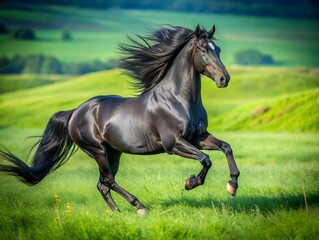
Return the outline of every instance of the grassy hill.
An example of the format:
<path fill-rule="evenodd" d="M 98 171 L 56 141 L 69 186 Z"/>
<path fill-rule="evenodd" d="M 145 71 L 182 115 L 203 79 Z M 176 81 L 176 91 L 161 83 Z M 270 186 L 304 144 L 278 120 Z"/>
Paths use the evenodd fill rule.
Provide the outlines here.
<path fill-rule="evenodd" d="M 318 107 L 318 94 L 316 90 L 298 94 L 298 92 L 316 88 L 319 86 L 318 70 L 275 68 L 244 68 L 234 67 L 229 69 L 232 79 L 228 88 L 222 89 L 216 88 L 212 80 L 203 77 L 202 84 L 202 97 L 210 119 L 210 128 L 215 131 L 228 130 L 264 130 L 309 131 L 318 130 L 318 124 L 314 125 L 319 118 L 315 111 Z M 124 96 L 132 96 L 136 93 L 129 85 L 130 79 L 118 70 L 112 70 L 85 75 L 65 81 L 56 81 L 50 84 L 34 88 L 7 93 L 0 96 L 0 127 L 14 127 L 43 128 L 52 114 L 57 111 L 75 108 L 84 101 L 96 95 L 118 94 Z"/>
<path fill-rule="evenodd" d="M 198 24 L 209 28 L 215 23 L 217 28 L 216 36 L 223 51 L 221 56 L 225 64 L 233 63 L 235 53 L 243 49 L 252 48 L 273 56 L 274 60 L 285 66 L 303 66 L 314 67 L 319 66 L 319 61 L 317 57 L 319 34 L 317 30 L 318 20 L 301 20 L 259 17 L 236 16 L 232 15 L 214 14 L 151 11 L 131 10 L 121 10 L 117 9 L 105 10 L 80 9 L 69 7 L 45 6 L 31 6 L 20 9 L 0 9 L 0 22 L 6 25 L 11 30 L 24 26 L 34 29 L 38 40 L 30 41 L 12 40 L 9 34 L 0 36 L 0 51 L 1 55 L 13 56 L 17 54 L 21 55 L 40 54 L 50 55 L 67 62 L 78 61 L 90 61 L 94 59 L 106 60 L 118 57 L 117 47 L 118 43 L 127 41 L 126 34 L 133 35 L 133 33 L 145 35 L 149 29 L 154 29 L 160 24 L 178 25 L 193 28 Z M 70 29 L 74 39 L 67 42 L 61 40 L 62 30 L 66 28 Z"/>
<path fill-rule="evenodd" d="M 0 126 L 8 126 L 39 128 L 43 128 L 52 114 L 57 111 L 71 109 L 76 107 L 86 100 L 96 95 L 109 94 L 115 94 L 128 95 L 129 90 L 122 89 L 128 77 L 121 76 L 119 71 L 102 72 L 90 74 L 67 81 L 45 85 L 43 86 L 1 95 L 0 98 L 0 107 L 1 111 L 0 116 Z"/>
<path fill-rule="evenodd" d="M 211 125 L 222 131 L 236 130 L 253 131 L 259 130 L 266 131 L 319 131 L 319 88 L 313 90 L 309 90 L 301 93 L 291 94 L 265 101 L 260 101 L 237 108 L 214 119 L 210 122 Z"/>

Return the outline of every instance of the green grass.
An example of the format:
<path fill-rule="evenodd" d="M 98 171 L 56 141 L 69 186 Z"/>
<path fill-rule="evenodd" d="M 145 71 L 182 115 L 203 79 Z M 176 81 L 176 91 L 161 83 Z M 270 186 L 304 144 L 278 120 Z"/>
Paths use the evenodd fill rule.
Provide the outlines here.
<path fill-rule="evenodd" d="M 26 186 L 7 175 L 0 175 L 2 189 L 0 210 L 2 214 L 0 221 L 1 236 L 5 239 L 123 239 L 297 239 L 308 239 L 315 238 L 319 232 L 318 180 L 319 168 L 318 156 L 319 152 L 317 147 L 319 142 L 316 134 L 301 133 L 216 133 L 217 136 L 231 143 L 241 172 L 237 197 L 233 198 L 227 194 L 226 185 L 229 175 L 225 158 L 221 152 L 208 152 L 213 162 L 213 167 L 208 175 L 205 185 L 191 191 L 183 190 L 183 182 L 191 174 L 199 172 L 201 166 L 194 161 L 164 154 L 153 156 L 135 156 L 124 154 L 121 161 L 120 171 L 117 176 L 118 183 L 137 196 L 150 210 L 148 217 L 140 217 L 135 214 L 135 209 L 117 195 L 113 195 L 122 212 L 118 214 L 111 213 L 95 187 L 98 177 L 98 169 L 96 163 L 80 151 L 58 170 L 50 175 L 39 184 L 33 187 Z M 36 129 L 31 130 L 10 128 L 1 130 L 0 143 L 10 139 L 7 143 L 20 157 L 26 157 L 27 153 L 24 149 L 33 141 L 21 141 L 28 135 L 41 132 Z M 72 213 L 67 213 L 67 203 L 72 207 Z M 56 193 L 62 201 L 56 201 L 54 197 Z"/>
<path fill-rule="evenodd" d="M 315 67 L 319 66 L 319 61 L 317 57 L 319 35 L 317 30 L 318 20 L 301 20 L 238 16 L 213 14 L 183 13 L 152 11 L 104 10 L 95 10 L 48 6 L 40 7 L 33 6 L 26 10 L 0 9 L 0 21 L 14 29 L 22 25 L 32 27 L 40 40 L 36 41 L 23 41 L 11 39 L 9 35 L 0 36 L 0 54 L 12 56 L 17 55 L 44 54 L 54 56 L 61 60 L 69 62 L 76 61 L 90 61 L 94 59 L 106 60 L 118 57 L 117 47 L 118 43 L 127 41 L 126 34 L 132 35 L 134 33 L 145 35 L 149 29 L 153 29 L 160 24 L 178 25 L 193 28 L 198 24 L 209 28 L 216 23 L 218 43 L 223 50 L 221 56 L 225 64 L 233 63 L 235 53 L 243 49 L 251 48 L 259 50 L 265 54 L 271 54 L 275 60 L 286 66 L 298 66 Z M 70 42 L 60 41 L 62 32 L 65 27 L 70 27 L 74 40 Z"/>

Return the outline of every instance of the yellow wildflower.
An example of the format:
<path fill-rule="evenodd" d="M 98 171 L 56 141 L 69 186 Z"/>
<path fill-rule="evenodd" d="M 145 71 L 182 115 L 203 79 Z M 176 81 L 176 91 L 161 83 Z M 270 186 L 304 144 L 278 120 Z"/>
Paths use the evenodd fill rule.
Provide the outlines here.
<path fill-rule="evenodd" d="M 115 212 L 112 211 L 107 209 L 105 212 L 105 213 L 109 215 L 109 214 L 113 214 Z"/>
<path fill-rule="evenodd" d="M 68 203 L 66 203 L 66 213 L 70 215 L 72 214 L 72 208 L 70 204 Z"/>
<path fill-rule="evenodd" d="M 57 202 L 59 199 L 59 198 L 58 194 L 55 194 L 54 197 Z"/>

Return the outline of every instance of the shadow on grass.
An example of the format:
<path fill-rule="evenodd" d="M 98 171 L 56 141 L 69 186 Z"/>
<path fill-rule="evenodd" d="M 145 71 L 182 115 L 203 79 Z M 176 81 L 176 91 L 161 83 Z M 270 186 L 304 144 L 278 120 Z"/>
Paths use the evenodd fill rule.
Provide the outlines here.
<path fill-rule="evenodd" d="M 204 207 L 222 209 L 227 209 L 232 210 L 237 212 L 258 211 L 262 213 L 273 212 L 283 209 L 291 210 L 292 209 L 298 209 L 302 208 L 305 209 L 316 206 L 319 207 L 319 192 L 312 194 L 307 194 L 306 199 L 303 194 L 289 195 L 285 194 L 285 195 L 276 197 L 260 196 L 246 196 L 230 197 L 225 200 L 215 200 L 211 198 L 195 199 L 188 197 L 184 196 L 178 199 L 171 199 L 167 201 L 163 202 L 163 205 L 168 207 L 171 206 L 182 205 L 186 205 L 197 208 L 202 208 Z"/>

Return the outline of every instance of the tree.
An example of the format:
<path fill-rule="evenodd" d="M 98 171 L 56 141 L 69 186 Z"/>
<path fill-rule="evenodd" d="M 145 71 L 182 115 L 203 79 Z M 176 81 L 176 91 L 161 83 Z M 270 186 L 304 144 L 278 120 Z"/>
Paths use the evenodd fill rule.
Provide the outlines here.
<path fill-rule="evenodd" d="M 56 58 L 52 57 L 45 57 L 41 65 L 40 69 L 40 73 L 49 74 L 61 74 L 63 73 L 61 64 Z"/>
<path fill-rule="evenodd" d="M 22 73 L 40 73 L 41 71 L 41 66 L 44 59 L 44 56 L 40 55 L 33 55 L 26 58 L 25 64 L 23 68 Z"/>
<path fill-rule="evenodd" d="M 271 55 L 267 55 L 263 54 L 257 50 L 251 49 L 246 49 L 248 50 L 243 50 L 236 53 L 235 56 L 235 62 L 242 65 L 257 65 L 270 64 L 274 64 L 273 57 L 272 59 Z"/>
<path fill-rule="evenodd" d="M 2 73 L 17 74 L 21 73 L 26 61 L 26 58 L 17 55 L 10 59 L 6 58 L 1 60 L 0 72 Z"/>

